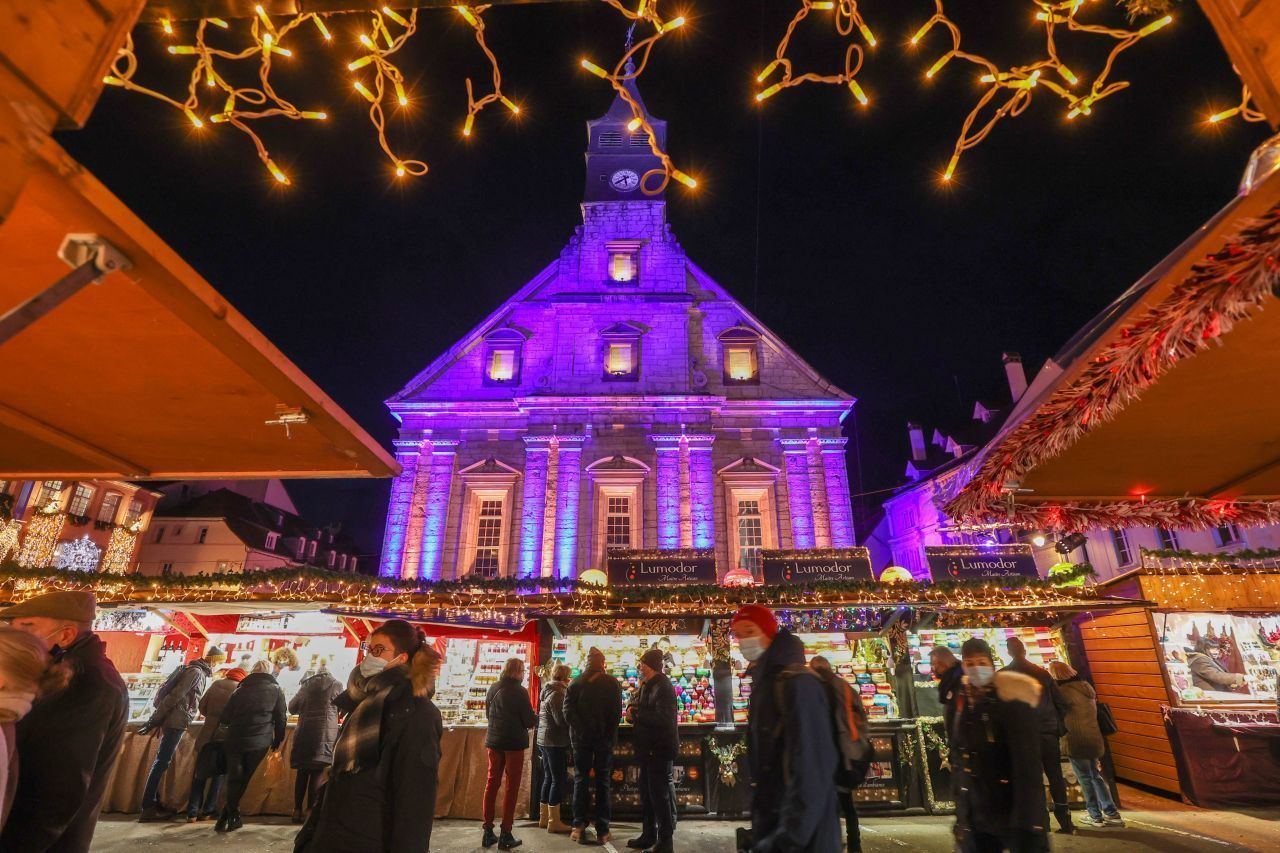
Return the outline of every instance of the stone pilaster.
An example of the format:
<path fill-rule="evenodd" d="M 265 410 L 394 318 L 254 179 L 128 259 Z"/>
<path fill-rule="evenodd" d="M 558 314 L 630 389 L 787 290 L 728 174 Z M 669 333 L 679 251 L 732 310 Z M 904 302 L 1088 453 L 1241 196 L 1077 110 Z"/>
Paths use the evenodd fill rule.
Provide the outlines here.
<path fill-rule="evenodd" d="M 689 510 L 692 526 L 692 547 L 702 549 L 715 547 L 715 504 L 712 450 L 713 435 L 701 436 L 689 436 L 687 441 L 690 494 Z"/>
<path fill-rule="evenodd" d="M 577 577 L 577 553 L 578 531 L 581 523 L 579 512 L 581 469 L 581 453 L 584 440 L 582 436 L 561 436 L 558 441 L 557 485 L 555 531 L 555 576 L 561 579 L 572 579 Z"/>
<path fill-rule="evenodd" d="M 673 550 L 680 547 L 680 476 L 681 462 L 680 435 L 654 435 L 649 437 L 656 447 L 657 539 L 659 550 Z"/>
<path fill-rule="evenodd" d="M 819 444 L 816 438 L 811 438 L 807 443 L 807 459 L 809 472 L 810 502 L 813 524 L 815 548 L 830 548 L 832 544 L 827 491 L 827 483 L 824 468 L 824 458 Z"/>
<path fill-rule="evenodd" d="M 410 523 L 410 513 L 419 456 L 419 441 L 393 441 L 396 451 L 396 458 L 402 469 L 401 473 L 393 480 L 386 522 L 378 576 L 386 578 L 398 578 L 402 576 L 407 536 Z"/>
<path fill-rule="evenodd" d="M 424 443 L 424 454 L 430 448 L 430 471 L 425 490 L 425 505 L 423 511 L 423 532 L 418 577 L 433 581 L 440 580 L 444 537 L 448 513 L 458 440 L 434 440 Z M 419 472 L 428 464 L 426 458 L 419 458 Z"/>
<path fill-rule="evenodd" d="M 846 437 L 819 439 L 823 461 L 832 547 L 841 548 L 854 546 L 856 538 L 845 453 Z"/>
<path fill-rule="evenodd" d="M 796 549 L 815 548 L 815 541 L 811 500 L 810 477 L 808 461 L 808 441 L 804 439 L 780 439 L 784 454 L 792 537 L 792 547 Z"/>
<path fill-rule="evenodd" d="M 542 552 L 543 529 L 545 524 L 548 467 L 550 451 L 550 441 L 540 436 L 525 436 L 526 450 L 520 535 L 518 576 L 522 578 L 533 578 L 541 576 L 543 567 Z"/>

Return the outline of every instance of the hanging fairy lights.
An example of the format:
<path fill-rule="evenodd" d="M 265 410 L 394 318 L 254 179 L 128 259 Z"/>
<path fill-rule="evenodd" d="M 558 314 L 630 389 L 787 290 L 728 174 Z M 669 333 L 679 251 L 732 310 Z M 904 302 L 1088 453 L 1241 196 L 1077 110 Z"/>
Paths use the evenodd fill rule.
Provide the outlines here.
<path fill-rule="evenodd" d="M 867 46 L 874 48 L 877 44 L 876 38 L 860 14 L 855 0 L 802 0 L 802 5 L 790 22 L 775 51 L 775 57 L 756 77 L 757 85 L 769 84 L 754 96 L 759 103 L 787 88 L 809 82 L 847 86 L 858 103 L 864 107 L 869 104 L 869 97 L 855 77 L 863 65 L 864 55 L 862 46 L 851 41 L 846 47 L 843 73 L 826 75 L 810 72 L 794 75 L 792 62 L 788 55 L 791 40 L 796 30 L 812 11 L 833 11 L 835 29 L 840 36 L 849 36 L 856 28 Z M 775 78 L 775 71 L 781 69 L 781 76 Z"/>
<path fill-rule="evenodd" d="M 468 102 L 468 108 L 462 131 L 463 137 L 471 137 L 476 116 L 489 105 L 499 102 L 514 115 L 520 115 L 521 107 L 503 94 L 501 86 L 502 82 L 501 71 L 496 56 L 486 43 L 484 32 L 485 26 L 482 16 L 489 6 L 470 7 L 463 5 L 453 7 L 474 31 L 476 42 L 488 60 L 491 66 L 493 91 L 479 99 L 475 98 L 471 79 L 467 78 L 465 82 Z"/>
<path fill-rule="evenodd" d="M 392 162 L 396 177 L 425 175 L 429 168 L 424 161 L 403 157 L 397 154 L 388 141 L 386 131 L 386 110 L 384 105 L 393 100 L 395 108 L 407 108 L 411 102 L 404 84 L 404 75 L 390 57 L 399 51 L 415 33 L 417 28 L 417 9 L 411 10 L 406 18 L 385 5 L 381 11 L 374 11 L 371 15 L 369 32 L 359 32 L 358 41 L 366 53 L 347 64 L 347 71 L 360 73 L 353 79 L 353 88 L 369 105 L 369 118 L 376 132 L 380 148 Z M 387 22 L 388 18 L 398 27 L 399 33 L 393 36 Z M 360 76 L 372 73 L 372 78 L 366 87 Z"/>
<path fill-rule="evenodd" d="M 1265 114 L 1252 105 L 1252 94 L 1247 85 L 1242 85 L 1242 91 L 1240 101 L 1236 106 L 1211 114 L 1206 121 L 1212 125 L 1237 116 L 1246 122 L 1261 122 L 1266 120 Z"/>

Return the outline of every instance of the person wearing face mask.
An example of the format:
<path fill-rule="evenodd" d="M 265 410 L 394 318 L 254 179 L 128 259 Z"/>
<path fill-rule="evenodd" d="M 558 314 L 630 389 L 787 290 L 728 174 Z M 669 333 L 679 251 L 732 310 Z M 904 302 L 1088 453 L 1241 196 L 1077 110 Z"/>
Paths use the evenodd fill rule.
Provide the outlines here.
<path fill-rule="evenodd" d="M 816 674 L 805 665 L 804 644 L 788 630 L 780 627 L 769 608 L 753 604 L 740 607 L 730 622 L 743 656 L 754 664 L 751 670 L 753 680 L 748 716 L 747 754 L 753 783 L 750 853 L 832 853 L 842 848 L 840 817 L 836 788 L 837 744 L 827 690 Z"/>
<path fill-rule="evenodd" d="M 240 801 L 252 777 L 269 750 L 278 750 L 285 737 L 288 712 L 283 694 L 270 670 L 270 663 L 263 660 L 255 664 L 252 671 L 234 691 L 224 707 L 219 724 L 227 770 L 226 803 L 214 829 L 219 832 L 236 831 L 243 826 L 240 810 Z"/>
<path fill-rule="evenodd" d="M 360 669 L 363 679 L 358 695 L 349 689 L 334 700 L 334 705 L 347 716 L 335 746 L 331 773 L 295 842 L 294 853 L 427 853 L 430 846 L 439 768 L 443 719 L 431 699 L 442 659 L 425 641 L 423 634 L 407 622 L 399 619 L 385 622 L 370 635 Z"/>
<path fill-rule="evenodd" d="M 958 835 L 963 853 L 1047 853 L 1049 846 L 1047 831 L 1048 820 L 1040 757 L 1038 707 L 1042 690 L 1036 679 L 1008 669 L 995 671 L 992 652 L 985 640 L 972 637 L 961 646 L 965 687 L 959 698 L 953 748 L 960 761 L 956 811 Z"/>
<path fill-rule="evenodd" d="M 0 619 L 9 619 L 12 626 L 38 637 L 49 646 L 51 657 L 71 673 L 66 688 L 41 697 L 16 725 L 16 746 L 21 757 L 18 788 L 11 814 L 0 835 L 0 850 L 39 853 L 46 851 L 88 851 L 110 777 L 119 754 L 128 716 L 128 694 L 124 683 L 105 653 L 105 643 L 90 630 L 96 614 L 96 600 L 90 592 L 60 591 L 36 596 L 0 612 Z"/>

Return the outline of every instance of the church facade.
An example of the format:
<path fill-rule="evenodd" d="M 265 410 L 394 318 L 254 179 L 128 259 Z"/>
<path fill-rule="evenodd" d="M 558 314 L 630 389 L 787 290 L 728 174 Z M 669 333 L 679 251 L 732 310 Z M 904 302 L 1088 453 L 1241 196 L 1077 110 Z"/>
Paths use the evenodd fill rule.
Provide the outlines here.
<path fill-rule="evenodd" d="M 383 577 L 454 579 L 470 576 L 576 578 L 589 569 L 602 569 L 609 549 L 714 549 L 719 576 L 735 568 L 759 572 L 760 550 L 849 547 L 854 536 L 842 425 L 855 400 L 823 378 L 687 257 L 666 219 L 665 200 L 640 191 L 646 172 L 660 166 L 642 134 L 627 131 L 630 112 L 619 98 L 604 117 L 588 123 L 587 180 L 580 226 L 556 259 L 386 403 L 401 425 L 394 449 L 403 470 L 392 485 L 380 565 Z M 664 145 L 665 122 L 651 120 Z"/>

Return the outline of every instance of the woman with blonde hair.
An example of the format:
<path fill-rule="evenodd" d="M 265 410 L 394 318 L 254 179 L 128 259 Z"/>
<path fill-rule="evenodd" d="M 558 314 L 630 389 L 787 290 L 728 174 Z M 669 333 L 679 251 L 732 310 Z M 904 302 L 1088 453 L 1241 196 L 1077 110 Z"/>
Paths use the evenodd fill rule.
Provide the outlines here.
<path fill-rule="evenodd" d="M 511 850 L 522 843 L 512 835 L 514 816 L 522 775 L 525 752 L 529 746 L 529 730 L 537 725 L 529 693 L 524 684 L 524 661 L 514 657 L 507 660 L 499 678 L 488 690 L 485 707 L 488 725 L 485 743 L 488 760 L 488 770 L 483 799 L 483 829 L 482 846 L 490 847 L 497 843 L 499 850 Z M 499 835 L 494 834 L 494 822 L 498 792 L 504 781 L 506 787 Z"/>
<path fill-rule="evenodd" d="M 569 727 L 564 713 L 564 702 L 573 670 L 563 664 L 558 664 L 552 670 L 550 679 L 540 692 L 538 732 L 536 740 L 542 763 L 543 775 L 539 799 L 541 804 L 539 827 L 546 827 L 550 833 L 569 833 L 571 828 L 562 821 L 561 808 L 567 788 L 567 762 L 570 739 Z"/>
<path fill-rule="evenodd" d="M 6 626 L 0 628 L 0 828 L 7 820 L 17 788 L 19 755 L 16 749 L 15 724 L 27 714 L 38 697 L 61 690 L 68 682 L 70 674 L 65 667 L 51 663 L 48 649 L 43 638 Z"/>
<path fill-rule="evenodd" d="M 1088 816 L 1079 820 L 1082 825 L 1094 827 L 1123 827 L 1125 824 L 1112 798 L 1110 789 L 1099 768 L 1099 760 L 1105 752 L 1105 741 L 1097 721 L 1096 689 L 1064 661 L 1051 661 L 1048 668 L 1068 706 L 1065 722 L 1067 733 L 1062 740 L 1062 754 L 1067 756 L 1082 789 Z"/>

